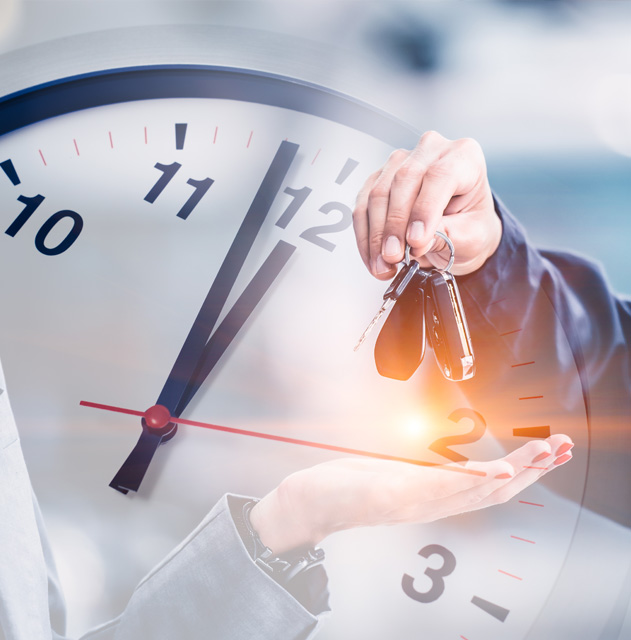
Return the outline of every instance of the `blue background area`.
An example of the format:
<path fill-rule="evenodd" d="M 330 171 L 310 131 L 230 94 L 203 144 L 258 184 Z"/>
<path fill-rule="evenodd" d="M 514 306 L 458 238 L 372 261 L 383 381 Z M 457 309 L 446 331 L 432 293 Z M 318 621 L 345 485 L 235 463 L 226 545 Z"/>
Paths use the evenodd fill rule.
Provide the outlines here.
<path fill-rule="evenodd" d="M 601 262 L 613 287 L 619 292 L 629 294 L 631 286 L 631 268 L 629 256 L 631 245 L 631 160 L 616 157 L 594 158 L 563 158 L 525 157 L 500 160 L 488 159 L 489 178 L 495 192 L 526 227 L 529 237 L 537 246 L 575 251 Z"/>

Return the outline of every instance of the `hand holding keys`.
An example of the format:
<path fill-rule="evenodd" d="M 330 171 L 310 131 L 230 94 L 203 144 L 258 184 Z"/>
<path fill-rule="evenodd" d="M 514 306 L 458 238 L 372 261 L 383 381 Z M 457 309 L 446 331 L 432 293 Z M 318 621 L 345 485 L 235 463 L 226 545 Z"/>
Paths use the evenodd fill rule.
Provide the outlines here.
<path fill-rule="evenodd" d="M 417 261 L 410 260 L 408 246 L 404 264 L 390 284 L 383 296 L 384 301 L 379 310 L 362 335 L 354 349 L 357 350 L 386 311 L 391 310 L 375 346 L 375 357 L 377 368 L 382 375 L 403 380 L 408 379 L 418 367 L 424 354 L 426 332 L 440 370 L 447 379 L 454 381 L 467 380 L 475 374 L 475 362 L 467 322 L 455 278 L 449 271 L 454 261 L 454 248 L 449 238 L 441 232 L 435 232 L 446 241 L 451 251 L 451 257 L 445 269 L 423 270 Z"/>

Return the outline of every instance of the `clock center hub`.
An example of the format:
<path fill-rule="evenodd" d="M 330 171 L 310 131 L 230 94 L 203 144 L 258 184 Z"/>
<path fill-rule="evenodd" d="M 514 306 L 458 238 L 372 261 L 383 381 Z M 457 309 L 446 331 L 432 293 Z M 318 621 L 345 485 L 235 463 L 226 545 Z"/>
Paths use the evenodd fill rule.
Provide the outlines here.
<path fill-rule="evenodd" d="M 161 405 L 154 405 L 145 411 L 143 417 L 147 426 L 151 429 L 159 429 L 163 428 L 169 424 L 171 417 L 169 410 L 165 407 Z"/>

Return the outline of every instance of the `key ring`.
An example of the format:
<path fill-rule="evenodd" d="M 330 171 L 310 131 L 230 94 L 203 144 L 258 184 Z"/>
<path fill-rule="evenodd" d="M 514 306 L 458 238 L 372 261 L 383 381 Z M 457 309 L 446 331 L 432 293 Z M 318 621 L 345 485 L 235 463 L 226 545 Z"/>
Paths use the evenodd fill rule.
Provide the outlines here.
<path fill-rule="evenodd" d="M 436 231 L 435 234 L 442 238 L 446 243 L 450 250 L 450 257 L 446 267 L 441 270 L 443 271 L 449 272 L 454 263 L 455 257 L 455 249 L 453 243 L 447 235 L 440 231 Z M 406 244 L 405 254 L 404 261 L 407 266 L 410 262 L 410 256 L 411 248 L 409 244 Z"/>

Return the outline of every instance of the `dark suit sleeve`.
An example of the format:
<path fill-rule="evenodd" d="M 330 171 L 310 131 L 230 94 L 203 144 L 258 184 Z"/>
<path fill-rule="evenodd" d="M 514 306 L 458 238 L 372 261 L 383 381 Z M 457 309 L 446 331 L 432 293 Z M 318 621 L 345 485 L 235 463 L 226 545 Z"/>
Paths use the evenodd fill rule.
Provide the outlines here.
<path fill-rule="evenodd" d="M 584 506 L 631 527 L 631 302 L 613 292 L 599 265 L 581 256 L 563 252 L 537 250 L 529 243 L 522 227 L 500 201 L 496 199 L 496 210 L 502 221 L 503 236 L 498 250 L 481 269 L 459 280 L 478 364 L 478 372 L 473 380 L 462 384 L 463 390 L 475 401 L 499 395 L 508 378 L 503 373 L 532 361 L 535 354 L 546 361 L 544 387 L 555 392 L 556 412 L 567 421 L 581 413 L 588 421 L 588 479 L 583 499 Z M 577 378 L 581 395 L 575 394 Z"/>

